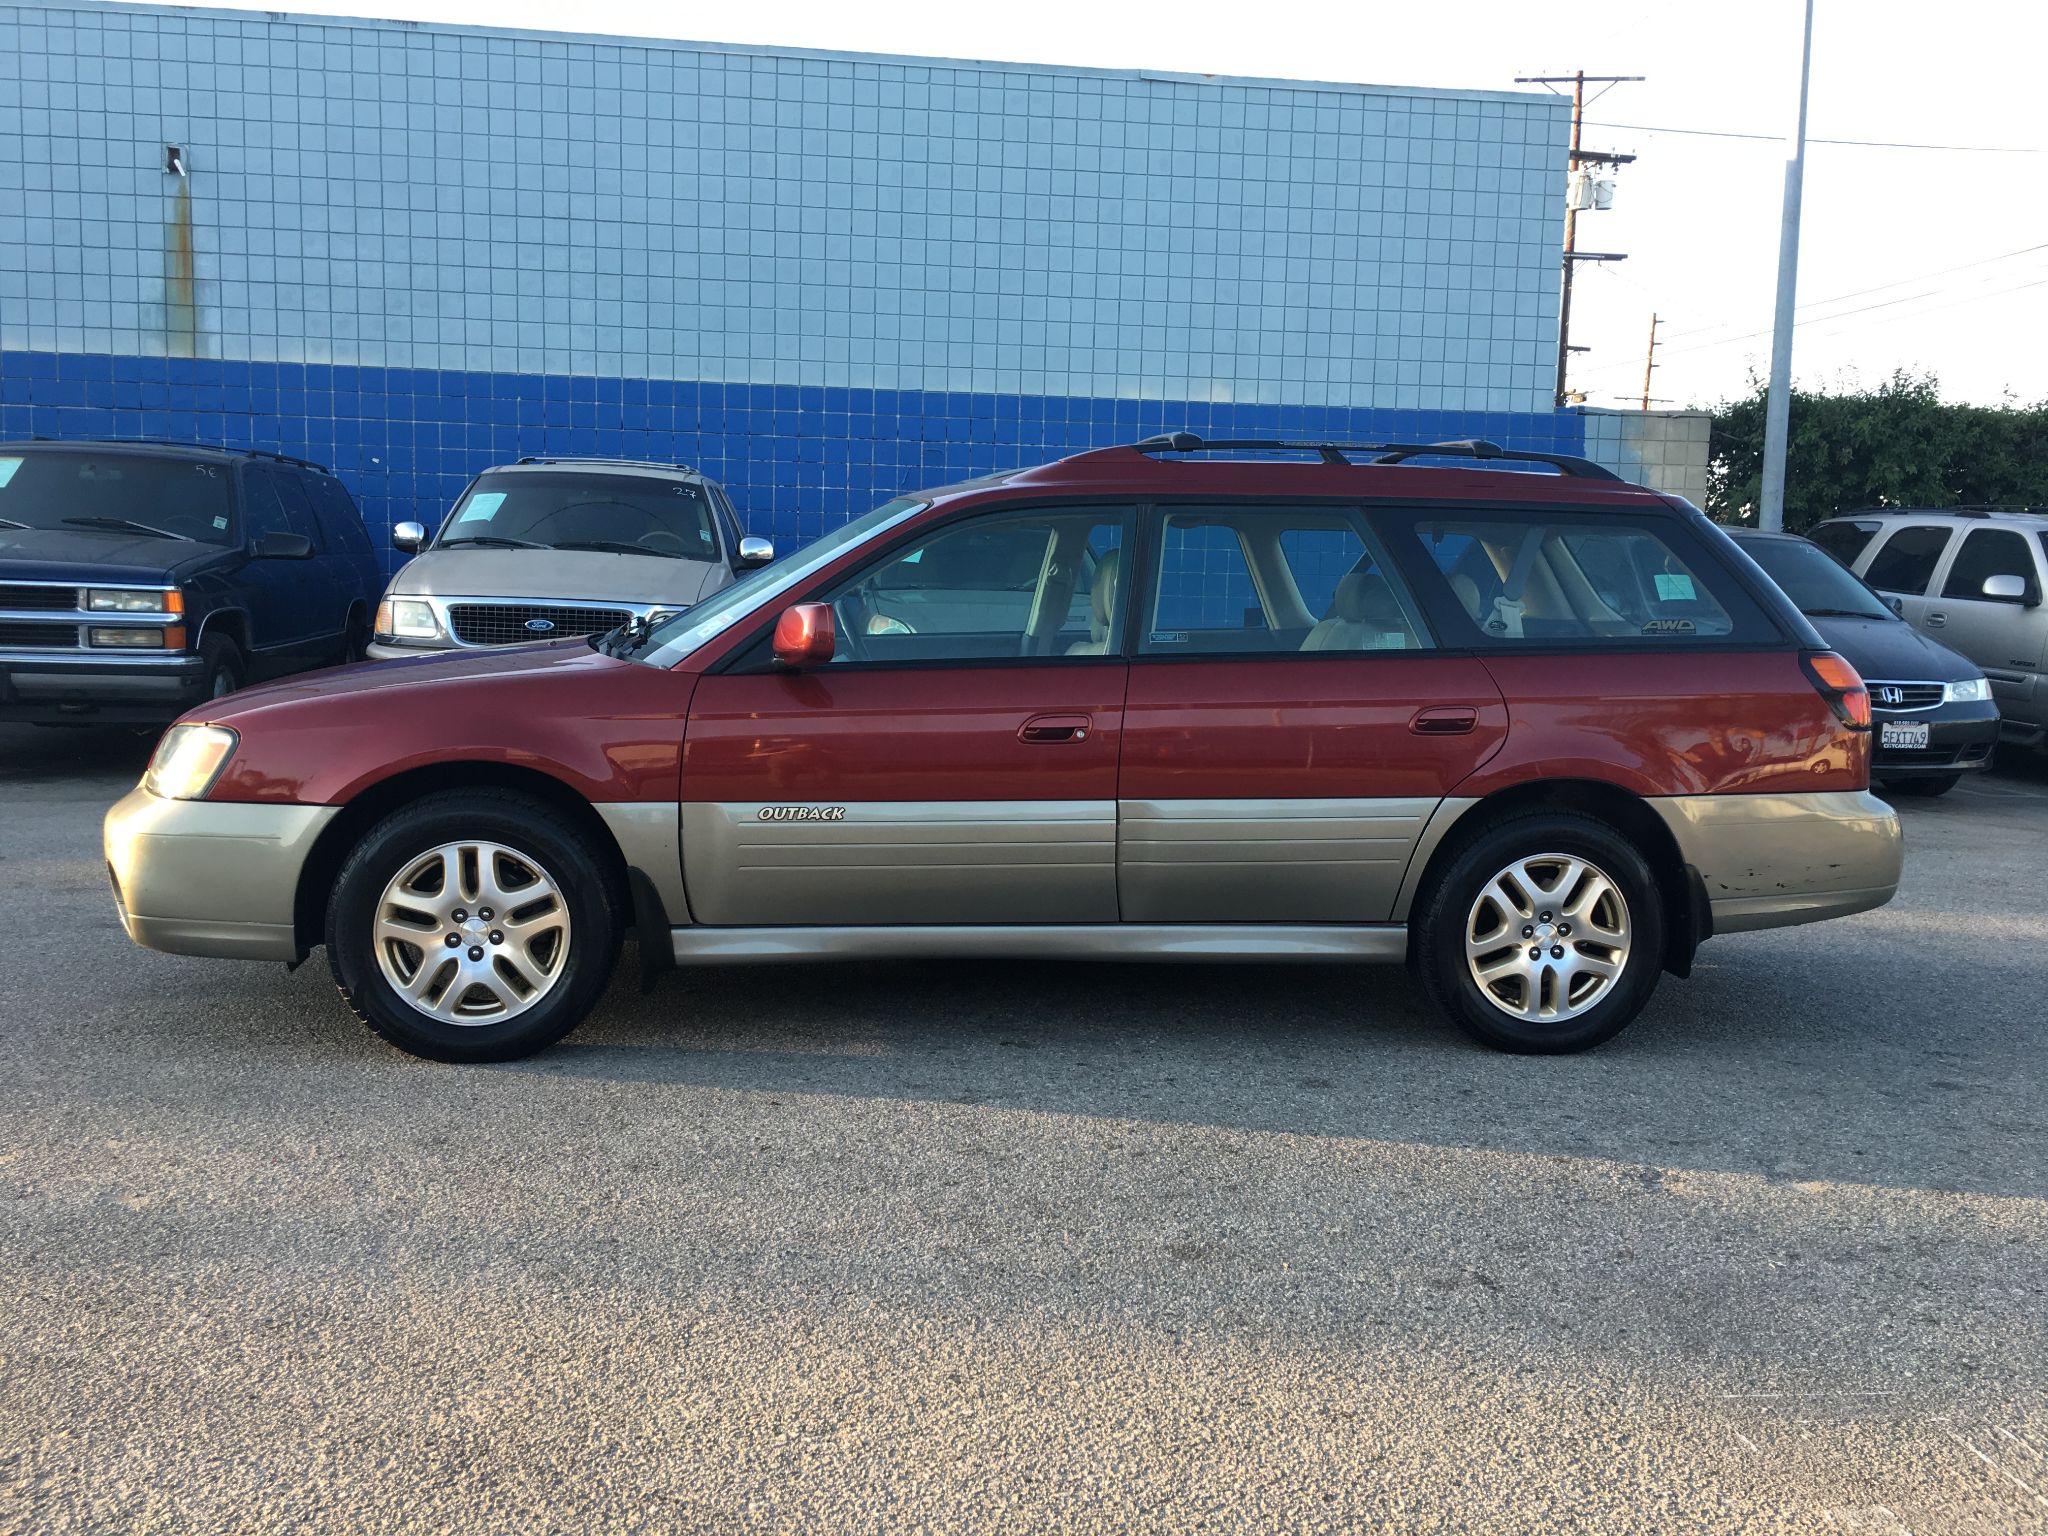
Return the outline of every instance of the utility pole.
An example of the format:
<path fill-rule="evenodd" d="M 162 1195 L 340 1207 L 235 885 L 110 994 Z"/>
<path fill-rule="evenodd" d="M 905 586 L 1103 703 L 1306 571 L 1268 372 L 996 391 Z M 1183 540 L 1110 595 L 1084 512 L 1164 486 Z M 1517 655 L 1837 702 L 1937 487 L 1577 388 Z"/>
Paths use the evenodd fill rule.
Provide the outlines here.
<path fill-rule="evenodd" d="M 1796 302 L 1796 277 L 1799 246 L 1814 0 L 1806 0 L 1794 151 L 1786 167 L 1770 381 L 1766 409 L 1766 431 L 1758 527 L 1772 531 L 1782 531 L 1789 418 L 1791 358 Z"/>
<path fill-rule="evenodd" d="M 1579 260 L 1622 260 L 1623 255 L 1576 252 L 1577 197 L 1568 196 L 1563 245 L 1563 263 L 1555 386 L 1555 404 L 1562 409 L 1568 401 L 1568 361 L 1573 349 L 1568 341 L 1575 267 Z M 1573 105 L 1568 159 L 1570 172 L 1575 175 L 1585 163 L 1623 164 L 1632 162 L 1635 156 L 1585 151 L 1582 146 L 1583 113 L 1587 102 L 1584 88 L 1589 83 L 1611 87 L 1615 84 L 1641 82 L 1645 77 L 1589 76 L 1582 69 L 1569 76 L 1535 77 L 1516 77 L 1517 83 L 1535 83 L 1553 87 L 1570 83 Z"/>
<path fill-rule="evenodd" d="M 1642 403 L 1641 407 L 1646 413 L 1651 407 L 1651 375 L 1656 365 L 1654 361 L 1658 316 L 1654 311 L 1650 320 L 1649 336 L 1643 380 Z"/>

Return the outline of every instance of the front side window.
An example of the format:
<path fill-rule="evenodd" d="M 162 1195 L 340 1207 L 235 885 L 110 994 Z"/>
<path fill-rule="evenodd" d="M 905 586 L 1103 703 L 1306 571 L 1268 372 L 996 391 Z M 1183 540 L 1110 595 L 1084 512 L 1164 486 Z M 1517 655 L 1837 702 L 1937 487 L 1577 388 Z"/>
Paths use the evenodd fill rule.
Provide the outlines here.
<path fill-rule="evenodd" d="M 1916 596 L 1926 592 L 1936 567 L 1953 534 L 1952 528 L 1922 525 L 1901 527 L 1894 530 L 1879 548 L 1864 573 L 1864 579 L 1872 586 L 1881 590 Z"/>
<path fill-rule="evenodd" d="M 1353 509 L 1301 506 L 1171 508 L 1161 512 L 1149 616 L 1140 639 L 1142 655 L 1217 655 L 1408 650 L 1428 645 L 1421 619 L 1361 513 Z"/>
<path fill-rule="evenodd" d="M 608 474 L 574 470 L 523 470 L 483 474 L 472 484 L 441 529 L 435 547 L 532 547 L 712 561 L 720 558 L 712 506 L 697 486 L 652 475 Z"/>
<path fill-rule="evenodd" d="M 2031 547 L 2023 534 L 2009 529 L 1980 528 L 1967 533 L 1943 584 L 1943 598 L 1984 600 L 1984 583 L 1996 574 L 2020 577 L 2029 596 L 2038 598 L 2039 588 Z"/>
<path fill-rule="evenodd" d="M 1511 520 L 1478 516 L 1417 520 L 1412 533 L 1445 584 L 1456 608 L 1485 641 L 1501 645 L 1592 642 L 1689 644 L 1704 640 L 1765 640 L 1776 636 L 1770 622 L 1734 581 L 1681 531 L 1642 520 L 1602 517 L 1575 518 L 1570 513 Z"/>
<path fill-rule="evenodd" d="M 38 448 L 0 456 L 0 548 L 10 531 L 26 529 L 54 530 L 223 545 L 231 543 L 231 512 L 227 469 L 224 465 L 133 454 Z"/>
<path fill-rule="evenodd" d="M 832 603 L 839 639 L 837 660 L 853 662 L 913 662 L 1102 655 L 1117 651 L 1125 585 L 1122 552 L 1129 542 L 1131 514 L 1124 508 L 1045 508 L 985 516 L 946 526 L 867 569 L 821 599 Z"/>

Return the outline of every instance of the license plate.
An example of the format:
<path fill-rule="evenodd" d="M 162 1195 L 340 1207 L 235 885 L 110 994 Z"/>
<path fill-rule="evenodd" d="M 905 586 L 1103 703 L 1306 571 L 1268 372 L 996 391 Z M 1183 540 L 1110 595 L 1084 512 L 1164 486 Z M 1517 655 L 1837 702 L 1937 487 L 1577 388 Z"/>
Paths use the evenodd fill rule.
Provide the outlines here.
<path fill-rule="evenodd" d="M 1890 721 L 1881 723 L 1879 746 L 1883 749 L 1924 750 L 1929 747 L 1929 724 L 1925 722 L 1903 722 Z"/>

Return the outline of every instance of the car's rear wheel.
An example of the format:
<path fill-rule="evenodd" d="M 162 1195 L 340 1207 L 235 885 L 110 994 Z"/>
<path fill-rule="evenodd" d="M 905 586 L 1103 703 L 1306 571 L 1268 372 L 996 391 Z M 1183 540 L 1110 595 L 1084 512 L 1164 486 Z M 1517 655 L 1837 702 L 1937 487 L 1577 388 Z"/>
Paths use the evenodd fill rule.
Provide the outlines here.
<path fill-rule="evenodd" d="M 1586 1049 L 1612 1037 L 1640 1011 L 1658 983 L 1664 953 L 1664 914 L 1654 874 L 1644 857 L 1615 827 L 1576 813 L 1536 812 L 1506 819 L 1471 835 L 1429 889 L 1417 916 L 1416 960 L 1424 986 L 1438 1006 L 1476 1038 L 1499 1049 L 1557 1054 Z"/>
<path fill-rule="evenodd" d="M 1962 774 L 1947 774 L 1885 780 L 1881 781 L 1886 789 L 1894 793 L 1926 797 L 1944 796 L 1961 782 Z"/>
<path fill-rule="evenodd" d="M 327 915 L 326 941 L 335 981 L 357 1016 L 384 1039 L 415 1055 L 451 1062 L 499 1061 L 528 1055 L 558 1040 L 584 1018 L 602 993 L 617 958 L 621 927 L 607 870 L 580 830 L 538 800 L 506 791 L 476 790 L 432 795 L 373 826 L 344 862 Z"/>

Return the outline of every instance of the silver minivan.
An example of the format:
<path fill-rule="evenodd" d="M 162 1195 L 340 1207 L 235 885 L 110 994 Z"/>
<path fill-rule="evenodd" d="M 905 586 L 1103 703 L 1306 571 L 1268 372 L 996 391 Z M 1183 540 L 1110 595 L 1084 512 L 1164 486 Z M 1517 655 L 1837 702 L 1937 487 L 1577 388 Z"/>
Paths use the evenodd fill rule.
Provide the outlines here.
<path fill-rule="evenodd" d="M 688 466 L 594 459 L 528 458 L 478 474 L 432 536 L 420 523 L 398 523 L 392 542 L 415 557 L 392 578 L 377 611 L 370 657 L 393 660 L 422 653 L 601 634 L 636 620 L 656 623 L 730 584 L 737 573 L 771 562 L 774 551 L 768 540 L 746 537 L 725 489 Z"/>
<path fill-rule="evenodd" d="M 1906 620 L 1977 663 L 1988 677 L 2001 715 L 2003 738 L 2036 746 L 2048 741 L 2048 591 L 2048 514 L 1960 508 L 1866 512 L 1823 521 L 1807 535 L 1890 600 Z"/>

